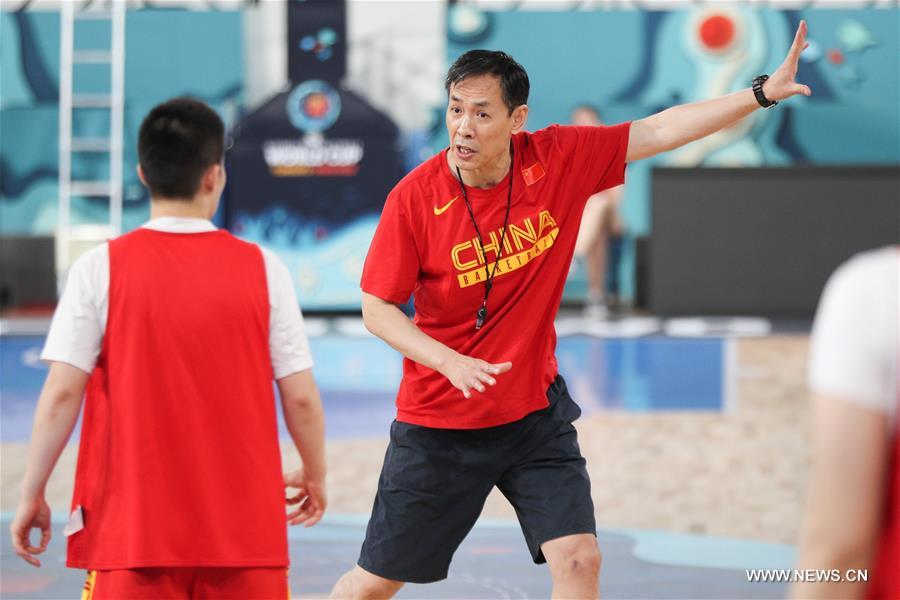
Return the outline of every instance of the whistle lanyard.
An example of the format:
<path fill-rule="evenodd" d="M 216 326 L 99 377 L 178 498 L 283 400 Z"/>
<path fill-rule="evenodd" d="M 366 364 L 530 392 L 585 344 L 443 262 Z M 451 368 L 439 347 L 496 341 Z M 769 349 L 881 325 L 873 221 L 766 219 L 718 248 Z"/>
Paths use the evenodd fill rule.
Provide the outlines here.
<path fill-rule="evenodd" d="M 459 182 L 467 209 L 476 233 L 481 252 L 485 265 L 486 278 L 482 305 L 476 312 L 475 330 L 480 330 L 488 315 L 487 305 L 489 296 L 501 257 L 505 240 L 511 204 L 511 199 L 513 183 L 514 161 L 514 150 L 511 143 L 510 148 L 510 164 L 509 183 L 507 199 L 507 204 L 501 238 L 493 268 L 489 267 L 482 236 L 476 221 L 473 210 L 468 198 L 459 167 L 456 167 Z"/>

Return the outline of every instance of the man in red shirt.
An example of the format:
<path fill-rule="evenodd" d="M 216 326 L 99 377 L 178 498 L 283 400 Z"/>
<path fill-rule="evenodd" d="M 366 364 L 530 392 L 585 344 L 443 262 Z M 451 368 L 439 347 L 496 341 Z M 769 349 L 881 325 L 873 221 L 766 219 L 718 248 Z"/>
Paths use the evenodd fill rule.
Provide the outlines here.
<path fill-rule="evenodd" d="M 425 583 L 445 578 L 453 553 L 475 522 L 491 489 L 496 485 L 513 504 L 534 561 L 549 563 L 555 598 L 597 597 L 600 562 L 588 476 L 572 423 L 580 414 L 557 370 L 554 322 L 572 256 L 584 204 L 589 196 L 623 183 L 626 163 L 675 148 L 723 128 L 763 106 L 811 90 L 795 82 L 798 58 L 805 45 L 806 25 L 804 21 L 783 64 L 768 78 L 756 78 L 752 87 L 721 98 L 672 108 L 635 122 L 608 127 L 551 127 L 532 133 L 525 131 L 529 82 L 525 70 L 505 53 L 473 49 L 458 58 L 447 75 L 449 148 L 413 170 L 390 192 L 362 274 L 363 315 L 367 328 L 406 356 L 397 403 L 398 409 L 358 565 L 338 581 L 331 595 L 337 598 L 371 598 L 392 596 L 406 582 Z M 398 307 L 414 293 L 416 317 L 410 322 Z"/>
<path fill-rule="evenodd" d="M 86 392 L 71 517 L 64 532 L 68 537 L 67 566 L 89 570 L 85 598 L 284 598 L 288 596 L 286 522 L 316 524 L 326 508 L 323 415 L 300 311 L 287 268 L 271 253 L 216 229 L 210 222 L 224 187 L 224 125 L 216 113 L 202 102 L 181 98 L 156 106 L 144 120 L 139 133 L 139 175 L 151 193 L 151 220 L 140 228 L 93 249 L 73 264 L 41 356 L 51 367 L 38 402 L 21 500 L 11 531 L 16 554 L 37 567 L 51 537 L 50 509 L 43 495 L 47 480 L 75 425 Z M 278 383 L 285 420 L 304 464 L 301 470 L 282 476 L 273 381 Z M 301 505 L 285 516 L 285 485 L 299 490 L 287 503 Z M 43 531 L 36 547 L 29 539 L 32 527 Z"/>

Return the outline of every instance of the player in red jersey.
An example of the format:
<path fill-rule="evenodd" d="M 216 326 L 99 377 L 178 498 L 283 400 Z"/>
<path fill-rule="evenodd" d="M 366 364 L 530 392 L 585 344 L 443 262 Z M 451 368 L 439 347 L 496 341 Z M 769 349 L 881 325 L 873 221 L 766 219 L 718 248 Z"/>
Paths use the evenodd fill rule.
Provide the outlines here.
<path fill-rule="evenodd" d="M 73 264 L 41 356 L 51 366 L 37 406 L 21 500 L 11 531 L 16 553 L 34 566 L 51 539 L 50 509 L 43 495 L 47 480 L 72 431 L 84 400 L 84 414 L 71 516 L 65 532 L 68 537 L 67 566 L 89 570 L 85 593 L 91 598 L 219 597 L 224 598 L 288 597 L 286 523 L 314 525 L 326 507 L 323 414 L 302 319 L 288 270 L 273 254 L 214 227 L 210 221 L 225 184 L 223 122 L 210 107 L 185 97 L 156 106 L 145 119 L 139 132 L 139 175 L 151 194 L 151 220 L 138 229 L 91 250 Z M 279 387 L 285 420 L 304 464 L 301 470 L 282 476 L 273 379 Z M 304 502 L 285 517 L 285 485 L 299 490 L 289 503 Z M 34 546 L 29 539 L 31 528 L 41 529 L 41 541 Z"/>
<path fill-rule="evenodd" d="M 410 172 L 389 194 L 362 273 L 363 316 L 368 329 L 406 356 L 397 402 L 398 409 L 358 565 L 339 580 L 331 594 L 337 598 L 391 597 L 406 582 L 425 583 L 445 578 L 453 553 L 474 524 L 491 489 L 498 487 L 514 505 L 533 560 L 550 564 L 554 597 L 576 598 L 597 596 L 600 559 L 588 476 L 572 422 L 580 412 L 557 373 L 554 321 L 572 256 L 584 204 L 589 196 L 623 183 L 626 163 L 670 150 L 724 128 L 764 106 L 811 90 L 795 82 L 797 63 L 805 45 L 806 23 L 802 22 L 785 62 L 768 78 L 756 78 L 753 87 L 720 98 L 676 107 L 634 122 L 607 127 L 551 127 L 532 133 L 525 131 L 529 82 L 525 70 L 505 53 L 480 50 L 463 53 L 451 67 L 445 82 L 449 98 L 446 116 L 450 147 Z M 416 316 L 412 322 L 397 307 L 414 293 Z"/>

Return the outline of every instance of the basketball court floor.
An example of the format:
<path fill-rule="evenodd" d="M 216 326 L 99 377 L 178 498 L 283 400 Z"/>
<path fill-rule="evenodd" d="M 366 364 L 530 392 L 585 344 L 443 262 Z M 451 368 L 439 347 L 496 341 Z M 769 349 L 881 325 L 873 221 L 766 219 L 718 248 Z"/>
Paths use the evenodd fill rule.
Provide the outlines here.
<path fill-rule="evenodd" d="M 631 338 L 584 335 L 591 327 L 560 322 L 559 366 L 584 414 L 577 424 L 582 449 L 589 463 L 604 559 L 600 590 L 608 598 L 776 598 L 786 594 L 783 584 L 748 582 L 747 569 L 791 569 L 805 481 L 807 454 L 807 418 L 803 379 L 807 345 L 805 334 L 782 334 L 751 338 L 671 337 L 651 328 Z M 324 321 L 309 319 L 308 326 L 327 418 L 330 506 L 325 520 L 312 529 L 290 529 L 293 597 L 324 598 L 338 576 L 355 564 L 394 412 L 393 399 L 401 372 L 400 357 L 382 342 L 366 334 L 357 319 Z M 532 564 L 510 506 L 496 493 L 489 498 L 481 520 L 458 551 L 446 582 L 406 586 L 398 598 L 549 598 L 551 581 L 546 566 Z M 34 405 L 46 371 L 39 358 L 43 335 L 0 335 L 0 440 L 2 444 L 2 534 L 6 537 L 18 493 Z M 56 522 L 53 541 L 40 569 L 30 567 L 11 553 L 7 538 L 1 545 L 0 598 L 77 598 L 85 573 L 65 569 L 62 527 L 69 499 L 77 445 L 71 443 L 47 489 Z M 286 469 L 298 461 L 281 426 Z"/>

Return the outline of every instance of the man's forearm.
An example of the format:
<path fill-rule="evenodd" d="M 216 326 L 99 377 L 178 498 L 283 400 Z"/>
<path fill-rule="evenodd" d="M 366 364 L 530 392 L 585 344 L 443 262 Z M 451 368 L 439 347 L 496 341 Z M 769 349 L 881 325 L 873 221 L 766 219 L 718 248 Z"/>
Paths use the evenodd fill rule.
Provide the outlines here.
<path fill-rule="evenodd" d="M 632 136 L 647 138 L 643 143 L 635 144 L 627 158 L 629 162 L 674 149 L 707 136 L 728 126 L 747 116 L 760 107 L 751 89 L 747 88 L 721 97 L 673 107 L 635 122 L 632 126 Z"/>
<path fill-rule="evenodd" d="M 801 549 L 802 553 L 795 568 L 801 572 L 810 571 L 836 571 L 843 576 L 851 571 L 865 571 L 869 569 L 874 551 L 874 544 L 868 547 L 854 546 L 840 547 L 841 540 L 831 540 L 827 535 L 820 539 L 811 541 Z M 789 597 L 797 600 L 822 599 L 846 599 L 863 598 L 867 584 L 863 581 L 845 580 L 838 581 L 820 581 L 796 582 L 790 587 Z"/>
<path fill-rule="evenodd" d="M 813 396 L 813 466 L 810 476 L 806 514 L 799 551 L 797 570 L 837 570 L 843 574 L 849 569 L 865 570 L 869 567 L 875 550 L 884 512 L 889 442 L 889 427 L 886 413 L 868 408 L 857 400 L 838 394 L 819 393 Z M 791 590 L 792 598 L 846 598 L 861 597 L 863 586 L 851 581 L 823 582 L 798 583 Z"/>
<path fill-rule="evenodd" d="M 424 333 L 396 306 L 368 294 L 363 295 L 363 314 L 365 324 L 369 331 L 386 342 L 396 350 L 411 360 L 429 368 L 440 370 L 448 358 L 455 353 L 452 349 Z"/>
<path fill-rule="evenodd" d="M 286 425 L 301 458 L 306 476 L 316 480 L 324 479 L 326 470 L 324 435 L 324 413 L 319 393 L 311 372 L 307 370 L 287 377 L 278 381 Z"/>
<path fill-rule="evenodd" d="M 84 390 L 88 375 L 72 366 L 60 363 L 53 363 L 38 401 L 28 453 L 27 464 L 22 490 L 22 500 L 29 500 L 43 496 L 47 482 L 75 426 L 81 407 Z"/>

